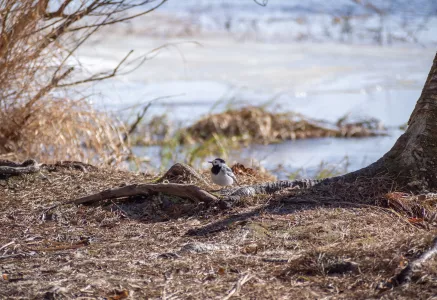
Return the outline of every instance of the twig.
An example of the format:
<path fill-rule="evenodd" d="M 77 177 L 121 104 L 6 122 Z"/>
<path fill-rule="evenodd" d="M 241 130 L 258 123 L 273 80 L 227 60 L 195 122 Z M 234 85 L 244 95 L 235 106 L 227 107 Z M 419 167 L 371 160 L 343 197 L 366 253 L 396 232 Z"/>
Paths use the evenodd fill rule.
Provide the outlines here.
<path fill-rule="evenodd" d="M 131 50 L 119 63 L 112 71 L 111 73 L 104 73 L 96 74 L 88 78 L 81 80 L 73 82 L 62 84 L 57 84 L 56 87 L 60 88 L 65 87 L 87 83 L 96 81 L 100 81 L 111 78 L 117 75 L 119 69 L 128 58 L 133 52 L 133 50 Z"/>
<path fill-rule="evenodd" d="M 268 2 L 268 0 L 262 0 L 262 2 L 259 0 L 254 0 L 255 3 L 261 6 L 265 6 L 263 7 L 267 6 Z"/>
<path fill-rule="evenodd" d="M 74 244 L 63 245 L 51 247 L 43 248 L 29 248 L 29 250 L 34 251 L 42 252 L 53 251 L 63 250 L 76 249 L 87 246 L 89 244 L 88 241 L 81 241 L 81 242 Z"/>
<path fill-rule="evenodd" d="M 437 237 L 435 237 L 432 242 L 432 244 L 430 248 L 419 256 L 418 258 L 409 262 L 407 266 L 390 280 L 389 285 L 394 286 L 398 286 L 409 283 L 414 272 L 417 272 L 423 265 L 426 261 L 430 259 L 437 254 Z"/>
<path fill-rule="evenodd" d="M 251 279 L 253 278 L 253 275 L 252 275 L 248 273 L 249 274 L 247 274 L 239 279 L 234 286 L 222 300 L 227 300 L 231 298 L 235 293 L 239 293 L 241 287 Z"/>
<path fill-rule="evenodd" d="M 14 254 L 8 255 L 0 256 L 0 260 L 5 259 L 16 257 L 21 256 L 26 256 L 25 254 L 21 253 L 16 253 L 18 254 Z"/>
<path fill-rule="evenodd" d="M 152 104 L 154 102 L 150 101 L 143 109 L 141 113 L 138 113 L 137 118 L 132 124 L 127 132 L 124 134 L 123 141 L 126 142 L 128 138 L 135 130 L 144 117 L 146 113 Z"/>
<path fill-rule="evenodd" d="M 184 95 L 185 94 L 179 94 L 177 95 L 173 95 L 158 97 L 148 101 L 144 107 L 142 112 L 137 114 L 137 118 L 135 122 L 133 122 L 128 131 L 124 135 L 123 139 L 126 143 L 127 138 L 132 134 L 144 117 L 144 116 L 153 103 L 159 100 L 163 99 L 172 98 L 172 97 Z M 136 105 L 134 106 L 128 107 L 123 109 L 123 110 L 135 107 Z"/>
<path fill-rule="evenodd" d="M 103 26 L 112 24 L 119 23 L 132 19 L 136 18 L 154 11 L 162 5 L 169 0 L 161 0 L 161 2 L 150 9 L 133 15 L 122 18 L 120 18 L 106 22 L 101 22 L 97 24 L 90 25 L 86 25 L 78 27 L 73 28 L 69 31 L 76 31 L 88 28 L 90 28 L 98 26 Z M 140 5 L 135 5 L 138 6 Z"/>
<path fill-rule="evenodd" d="M 15 243 L 14 239 L 13 241 L 10 242 L 6 244 L 1 247 L 0 246 L 0 251 L 9 246 L 10 245 Z"/>

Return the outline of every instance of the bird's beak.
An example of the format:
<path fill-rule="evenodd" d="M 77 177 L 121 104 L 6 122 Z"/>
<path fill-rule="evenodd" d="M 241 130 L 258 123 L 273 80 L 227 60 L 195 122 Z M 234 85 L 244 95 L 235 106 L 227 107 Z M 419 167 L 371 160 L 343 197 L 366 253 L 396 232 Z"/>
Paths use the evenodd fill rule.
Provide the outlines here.
<path fill-rule="evenodd" d="M 212 164 L 214 162 L 211 161 L 209 161 L 207 162 Z"/>

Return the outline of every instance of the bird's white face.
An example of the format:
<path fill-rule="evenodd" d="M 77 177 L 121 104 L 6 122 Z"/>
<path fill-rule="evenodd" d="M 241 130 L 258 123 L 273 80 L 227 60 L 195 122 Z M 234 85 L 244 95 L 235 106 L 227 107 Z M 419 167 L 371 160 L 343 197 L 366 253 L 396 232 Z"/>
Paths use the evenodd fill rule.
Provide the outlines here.
<path fill-rule="evenodd" d="M 220 159 L 214 159 L 213 161 L 209 161 L 209 163 L 210 163 L 214 166 L 221 166 L 226 163 L 222 160 Z"/>

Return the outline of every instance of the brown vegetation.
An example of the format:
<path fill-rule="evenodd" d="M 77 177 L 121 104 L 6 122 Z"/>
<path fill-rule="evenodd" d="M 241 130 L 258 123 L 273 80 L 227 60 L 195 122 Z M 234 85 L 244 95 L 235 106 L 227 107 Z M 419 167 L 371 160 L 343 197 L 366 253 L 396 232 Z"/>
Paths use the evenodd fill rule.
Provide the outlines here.
<path fill-rule="evenodd" d="M 348 123 L 345 118 L 341 120 L 335 125 L 310 119 L 296 113 L 272 113 L 260 107 L 245 107 L 240 109 L 232 110 L 217 114 L 209 115 L 187 128 L 182 133 L 182 138 L 183 142 L 196 142 L 209 140 L 214 134 L 239 141 L 247 141 L 266 144 L 287 140 L 310 138 L 331 137 L 365 137 L 386 134 L 385 132 L 378 130 L 377 120 L 371 120 L 364 122 Z"/>
<path fill-rule="evenodd" d="M 116 124 L 109 122 L 107 117 L 90 109 L 90 105 L 81 96 L 79 100 L 73 93 L 65 88 L 80 84 L 102 80 L 115 76 L 127 57 L 111 70 L 86 77 L 80 72 L 80 63 L 73 59 L 76 50 L 101 27 L 112 24 L 144 14 L 161 5 L 166 0 L 130 1 L 73 1 L 69 0 L 57 1 L 48 0 L 28 1 L 5 0 L 0 2 L 0 156 L 17 159 L 26 159 L 30 157 L 40 159 L 68 159 L 87 160 L 97 162 L 118 161 L 124 154 L 125 148 Z M 133 9 L 136 14 L 129 14 Z"/>

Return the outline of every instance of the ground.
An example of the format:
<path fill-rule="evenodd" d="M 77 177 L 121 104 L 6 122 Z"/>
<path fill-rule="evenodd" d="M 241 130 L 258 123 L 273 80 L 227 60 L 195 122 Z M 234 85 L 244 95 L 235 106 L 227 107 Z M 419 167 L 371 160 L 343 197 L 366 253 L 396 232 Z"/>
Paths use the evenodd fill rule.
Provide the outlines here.
<path fill-rule="evenodd" d="M 0 299 L 226 299 L 230 297 L 246 299 L 435 299 L 437 288 L 437 260 L 428 261 L 420 272 L 416 273 L 409 285 L 388 289 L 385 284 L 411 260 L 428 248 L 436 232 L 433 226 L 418 226 L 405 217 L 387 208 L 369 205 L 333 204 L 323 206 L 312 204 L 284 204 L 275 197 L 262 197 L 241 203 L 232 209 L 206 208 L 190 201 L 157 195 L 147 198 L 122 199 L 89 206 L 63 205 L 45 213 L 51 205 L 111 188 L 133 183 L 145 183 L 156 179 L 149 175 L 110 169 L 57 169 L 0 181 Z"/>

